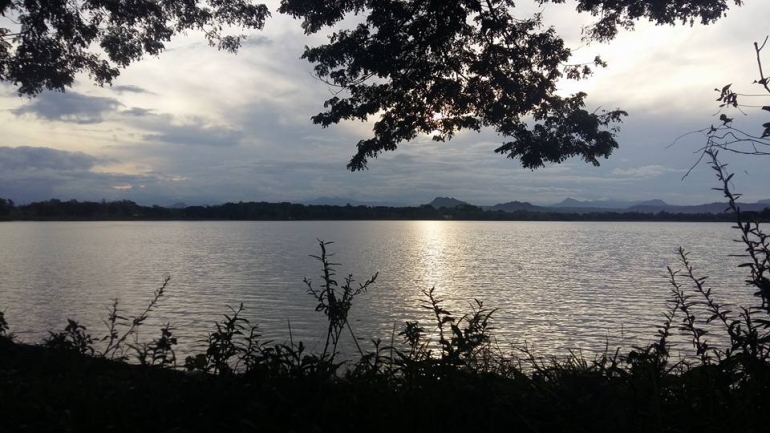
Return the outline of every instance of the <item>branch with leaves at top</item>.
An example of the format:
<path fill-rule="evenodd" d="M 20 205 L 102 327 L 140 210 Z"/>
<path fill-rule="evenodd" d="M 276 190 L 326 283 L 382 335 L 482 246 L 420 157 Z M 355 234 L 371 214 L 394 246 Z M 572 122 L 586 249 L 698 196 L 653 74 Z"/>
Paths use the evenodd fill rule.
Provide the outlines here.
<path fill-rule="evenodd" d="M 706 143 L 695 151 L 700 156 L 683 176 L 684 180 L 703 160 L 708 158 L 710 152 L 723 151 L 742 155 L 765 156 L 770 156 L 770 122 L 766 122 L 761 125 L 762 130 L 760 134 L 747 132 L 734 126 L 735 119 L 722 112 L 727 109 L 737 109 L 742 115 L 747 115 L 744 109 L 751 108 L 759 108 L 763 111 L 770 113 L 770 105 L 750 105 L 741 103 L 742 97 L 760 97 L 770 99 L 770 77 L 765 76 L 761 57 L 762 51 L 766 46 L 770 37 L 766 37 L 763 43 L 754 42 L 759 78 L 758 80 L 754 80 L 753 84 L 759 84 L 768 94 L 750 94 L 738 93 L 732 89 L 732 83 L 719 88 L 714 89 L 719 95 L 716 100 L 720 104 L 717 112 L 719 123 L 700 130 L 691 132 L 678 137 L 669 147 L 674 145 L 680 140 L 687 136 L 694 134 L 703 134 L 706 139 Z"/>

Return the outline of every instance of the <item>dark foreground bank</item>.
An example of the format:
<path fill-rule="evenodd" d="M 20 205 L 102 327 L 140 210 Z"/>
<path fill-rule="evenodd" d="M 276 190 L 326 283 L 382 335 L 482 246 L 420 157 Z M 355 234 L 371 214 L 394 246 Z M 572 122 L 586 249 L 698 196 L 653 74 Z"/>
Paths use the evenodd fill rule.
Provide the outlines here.
<path fill-rule="evenodd" d="M 766 365 L 741 380 L 733 365 L 701 366 L 677 373 L 660 370 L 651 357 L 641 356 L 624 365 L 615 365 L 607 359 L 597 363 L 574 359 L 525 374 L 510 365 L 508 370 L 486 371 L 425 362 L 413 371 L 396 374 L 387 371 L 353 372 L 340 376 L 327 375 L 312 368 L 283 371 L 264 366 L 246 373 L 222 375 L 198 374 L 150 366 L 133 365 L 45 347 L 15 344 L 0 338 L 0 432 L 118 431 L 133 432 L 239 431 L 357 431 L 431 431 L 440 432 L 499 431 L 578 431 L 759 432 L 767 430 L 766 415 L 770 405 L 770 376 Z"/>

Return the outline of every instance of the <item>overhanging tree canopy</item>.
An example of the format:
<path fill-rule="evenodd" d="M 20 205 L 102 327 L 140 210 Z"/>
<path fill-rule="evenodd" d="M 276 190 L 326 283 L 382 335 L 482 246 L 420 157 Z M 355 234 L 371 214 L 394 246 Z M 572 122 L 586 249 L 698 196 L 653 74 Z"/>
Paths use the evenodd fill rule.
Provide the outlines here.
<path fill-rule="evenodd" d="M 191 30 L 203 31 L 210 44 L 222 49 L 234 52 L 239 48 L 243 35 L 222 35 L 224 26 L 233 26 L 245 29 L 261 29 L 269 12 L 265 5 L 255 4 L 247 0 L 0 0 L 0 13 L 6 20 L 0 19 L 0 81 L 7 81 L 18 87 L 19 95 L 33 96 L 45 90 L 63 91 L 72 85 L 77 73 L 86 72 L 97 84 L 110 84 L 119 74 L 119 68 L 123 68 L 147 55 L 159 55 L 164 49 L 166 44 L 174 35 Z"/>
<path fill-rule="evenodd" d="M 496 152 L 519 159 L 524 167 L 532 168 L 578 156 L 597 166 L 599 157 L 608 157 L 617 146 L 615 125 L 626 113 L 621 110 L 590 112 L 585 109 L 585 93 L 564 97 L 554 94 L 559 78 L 579 79 L 591 74 L 590 65 L 568 65 L 571 53 L 553 28 L 544 28 L 539 15 L 518 18 L 513 0 L 282 0 L 278 11 L 300 19 L 307 34 L 338 25 L 348 14 L 359 14 L 358 25 L 333 31 L 328 44 L 307 48 L 302 56 L 314 64 L 317 77 L 340 90 L 324 104 L 326 110 L 311 119 L 324 127 L 348 119 L 375 120 L 373 137 L 359 142 L 348 169 L 363 170 L 370 159 L 424 133 L 441 142 L 463 129 L 494 128 L 505 140 Z M 239 49 L 240 36 L 221 36 L 223 26 L 260 29 L 269 15 L 268 7 L 243 0 L 0 0 L 0 13 L 17 24 L 18 29 L 0 28 L 0 80 L 14 83 L 20 95 L 34 95 L 45 89 L 62 90 L 72 85 L 76 73 L 87 71 L 98 84 L 111 83 L 121 68 L 147 54 L 158 55 L 172 35 L 192 29 L 203 30 L 212 44 L 231 51 Z M 596 23 L 585 31 L 587 39 L 606 41 L 612 39 L 620 28 L 630 28 L 636 20 L 646 19 L 658 24 L 711 23 L 723 16 L 730 0 L 577 0 L 577 10 L 599 17 Z M 540 4 L 565 2 L 561 0 L 532 0 Z M 91 48 L 98 43 L 107 58 Z M 603 67 L 600 57 L 592 64 Z M 531 115 L 531 126 L 523 120 Z"/>

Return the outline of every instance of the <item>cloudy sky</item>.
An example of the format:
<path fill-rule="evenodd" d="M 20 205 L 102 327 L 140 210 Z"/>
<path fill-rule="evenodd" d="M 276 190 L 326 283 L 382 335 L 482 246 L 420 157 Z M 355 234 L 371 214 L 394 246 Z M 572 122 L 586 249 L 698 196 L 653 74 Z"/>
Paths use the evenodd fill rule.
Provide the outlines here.
<path fill-rule="evenodd" d="M 587 81 L 562 83 L 560 92 L 567 94 L 584 89 L 589 95 L 588 108 L 621 108 L 630 112 L 619 136 L 620 148 L 598 168 L 575 160 L 533 171 L 520 168 L 520 163 L 492 152 L 503 140 L 491 131 L 461 133 L 449 143 L 436 144 L 427 135 L 369 162 L 369 171 L 350 173 L 345 168 L 358 140 L 371 137 L 371 123 L 350 122 L 324 129 L 311 123 L 310 117 L 322 110 L 331 89 L 311 76 L 312 65 L 299 59 L 304 46 L 324 42 L 325 35 L 304 36 L 298 22 L 274 13 L 263 31 L 251 35 L 236 56 L 209 48 L 199 34 L 175 38 L 163 55 L 133 64 L 110 87 L 98 88 L 84 77 L 67 93 L 44 93 L 33 99 L 18 97 L 11 86 L 0 86 L 0 196 L 22 203 L 50 198 L 71 199 L 129 199 L 144 204 L 212 204 L 230 201 L 308 201 L 325 195 L 358 200 L 410 204 L 427 203 L 436 196 L 451 196 L 477 204 L 491 204 L 517 200 L 549 205 L 569 197 L 580 199 L 662 199 L 673 204 L 695 204 L 720 200 L 711 169 L 701 164 L 683 181 L 682 176 L 696 161 L 704 136 L 692 134 L 669 146 L 678 136 L 718 123 L 714 89 L 730 82 L 739 93 L 758 94 L 762 90 L 752 82 L 758 75 L 752 42 L 763 40 L 769 32 L 770 1 L 749 0 L 715 25 L 663 27 L 641 24 L 609 44 L 581 44 L 580 27 L 591 22 L 591 16 L 576 16 L 573 4 L 521 7 L 522 17 L 539 9 L 575 51 L 574 61 L 587 61 L 599 53 L 610 65 Z M 724 156 L 735 175 L 735 187 L 749 201 L 770 198 L 770 157 Z M 758 108 L 745 108 L 746 116 L 735 111 L 736 126 L 756 133 L 767 119 Z M 743 104 L 768 105 L 768 98 L 745 97 Z M 267 2 L 273 12 L 278 2 Z M 770 47 L 765 61 L 770 68 Z"/>

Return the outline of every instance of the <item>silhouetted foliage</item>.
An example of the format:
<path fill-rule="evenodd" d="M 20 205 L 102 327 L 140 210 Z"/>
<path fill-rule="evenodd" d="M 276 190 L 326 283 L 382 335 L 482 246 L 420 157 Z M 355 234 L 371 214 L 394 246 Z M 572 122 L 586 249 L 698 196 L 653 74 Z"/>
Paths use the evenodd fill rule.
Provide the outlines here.
<path fill-rule="evenodd" d="M 553 29 L 542 29 L 540 18 L 516 19 L 512 14 L 513 3 L 506 0 L 441 2 L 428 1 L 394 2 L 369 1 L 333 3 L 286 0 L 279 11 L 304 19 L 303 26 L 308 34 L 341 20 L 348 13 L 366 11 L 366 20 L 353 29 L 335 31 L 329 44 L 307 49 L 302 57 L 316 64 L 315 71 L 320 79 L 347 92 L 345 98 L 335 95 L 324 104 L 329 110 L 313 117 L 314 122 L 325 127 L 343 120 L 376 118 L 373 138 L 359 142 L 357 152 L 347 166 L 352 170 L 366 169 L 368 159 L 422 134 L 431 134 L 435 141 L 445 141 L 462 129 L 479 130 L 483 127 L 492 127 L 508 141 L 495 151 L 520 159 L 525 167 L 535 168 L 577 155 L 598 166 L 598 157 L 607 157 L 617 145 L 613 132 L 600 130 L 627 114 L 620 110 L 595 114 L 584 110 L 584 92 L 565 98 L 555 95 L 556 84 L 571 53 Z M 521 118 L 531 114 L 537 124 L 530 130 Z M 596 58 L 597 66 L 604 63 Z"/>
<path fill-rule="evenodd" d="M 248 352 L 247 347 L 240 341 L 243 337 L 249 321 L 239 316 L 243 310 L 243 303 L 237 310 L 230 307 L 232 313 L 224 315 L 224 321 L 215 323 L 216 330 L 208 335 L 206 354 L 193 357 L 186 357 L 185 368 L 189 370 L 199 370 L 223 375 L 232 373 L 233 369 L 231 363 L 234 358 L 241 357 Z M 250 335 L 254 336 L 256 331 L 255 327 L 250 330 Z"/>
<path fill-rule="evenodd" d="M 223 28 L 231 26 L 243 29 L 261 29 L 269 13 L 266 6 L 254 3 L 249 0 L 165 0 L 161 1 L 67 0 L 0 0 L 0 16 L 11 22 L 0 27 L 0 81 L 7 81 L 18 87 L 18 94 L 32 96 L 46 90 L 63 91 L 72 85 L 76 74 L 86 72 L 97 84 L 110 84 L 119 74 L 119 70 L 147 55 L 159 55 L 173 36 L 191 30 L 203 31 L 209 43 L 221 49 L 234 52 L 239 48 L 243 35 L 223 35 Z"/>
<path fill-rule="evenodd" d="M 10 214 L 13 210 L 15 206 L 13 200 L 8 199 L 0 198 L 0 216 L 6 216 Z"/>
<path fill-rule="evenodd" d="M 352 274 L 346 276 L 341 286 L 336 278 L 336 267 L 340 264 L 329 261 L 333 255 L 327 252 L 327 246 L 333 243 L 318 239 L 321 256 L 310 255 L 322 264 L 321 287 L 314 287 L 311 280 L 307 278 L 303 279 L 309 293 L 317 300 L 316 311 L 321 311 L 327 318 L 328 326 L 324 348 L 321 357 L 325 358 L 328 354 L 332 363 L 337 353 L 337 349 L 342 331 L 347 327 L 362 356 L 364 355 L 358 344 L 348 321 L 348 315 L 354 298 L 367 291 L 370 285 L 374 284 L 378 275 L 377 273 L 356 287 L 351 286 L 354 281 Z M 331 342 L 331 353 L 329 350 Z"/>
<path fill-rule="evenodd" d="M 577 10 L 590 12 L 594 16 L 600 16 L 600 20 L 583 30 L 588 40 L 608 41 L 616 36 L 620 27 L 630 29 L 634 27 L 634 21 L 645 18 L 658 25 L 692 24 L 699 22 L 704 25 L 712 23 L 723 17 L 729 8 L 730 0 L 578 0 Z M 549 3 L 563 3 L 565 0 L 539 0 L 540 4 Z M 743 0 L 733 0 L 732 3 L 739 6 L 743 4 Z"/>
<path fill-rule="evenodd" d="M 168 323 L 162 331 L 162 338 L 154 342 L 149 346 L 138 343 L 138 330 L 146 321 L 149 313 L 154 309 L 159 301 L 163 296 L 171 277 L 166 277 L 161 286 L 153 292 L 153 296 L 145 309 L 136 316 L 124 317 L 122 312 L 119 308 L 119 299 L 114 299 L 107 319 L 104 323 L 110 332 L 100 340 L 107 342 L 106 347 L 98 354 L 102 357 L 112 359 L 125 360 L 127 357 L 123 343 L 139 354 L 143 364 L 146 356 L 152 352 L 154 364 L 156 354 L 160 353 L 162 362 L 166 360 L 169 350 L 174 360 L 171 346 L 176 343 L 171 334 L 171 329 Z M 133 337 L 133 345 L 128 339 Z"/>
<path fill-rule="evenodd" d="M 730 117 L 723 111 L 736 110 L 745 115 L 744 110 L 760 108 L 766 114 L 770 113 L 770 104 L 762 106 L 742 104 L 744 97 L 763 97 L 770 102 L 770 76 L 766 75 L 762 61 L 762 52 L 766 47 L 770 37 L 766 37 L 762 43 L 757 42 L 753 44 L 756 58 L 757 70 L 759 77 L 752 82 L 763 90 L 761 94 L 749 94 L 736 92 L 730 83 L 714 90 L 719 94 L 715 101 L 719 103 L 719 123 L 713 124 L 706 128 L 686 134 L 675 140 L 673 144 L 688 135 L 697 133 L 704 134 L 706 139 L 705 144 L 699 149 L 700 157 L 685 175 L 686 176 L 703 160 L 711 161 L 710 152 L 723 151 L 744 155 L 763 156 L 770 156 L 770 122 L 765 122 L 759 127 L 742 128 L 735 125 L 735 117 Z"/>
<path fill-rule="evenodd" d="M 9 329 L 9 327 L 7 321 L 5 317 L 4 311 L 0 311 L 0 338 L 7 338 L 13 335 L 8 333 Z"/>
<path fill-rule="evenodd" d="M 626 113 L 621 110 L 590 112 L 585 109 L 585 92 L 563 97 L 554 94 L 559 78 L 580 79 L 593 73 L 588 65 L 568 65 L 571 52 L 553 28 L 543 29 L 540 13 L 528 18 L 517 17 L 513 0 L 420 1 L 390 2 L 367 0 L 336 2 L 300 0 L 283 0 L 279 11 L 303 19 L 302 25 L 308 35 L 336 25 L 350 13 L 364 16 L 355 27 L 335 30 L 328 44 L 306 49 L 302 57 L 314 63 L 317 77 L 341 91 L 325 102 L 326 111 L 313 117 L 314 122 L 325 127 L 342 120 L 375 118 L 374 137 L 357 142 L 357 151 L 347 166 L 351 170 L 365 170 L 368 160 L 422 134 L 431 134 L 435 141 L 445 141 L 462 129 L 479 130 L 483 127 L 491 127 L 506 140 L 496 151 L 511 158 L 519 158 L 524 167 L 535 168 L 577 156 L 597 166 L 599 157 L 608 157 L 618 145 L 615 139 L 616 124 Z M 619 27 L 633 27 L 633 21 L 646 18 L 658 24 L 688 23 L 696 19 L 705 24 L 716 21 L 728 9 L 726 0 L 596 1 L 579 1 L 576 10 L 602 16 L 585 34 L 590 39 L 611 40 Z M 600 58 L 596 56 L 593 66 L 606 66 Z M 523 120 L 526 116 L 533 117 L 531 126 Z"/>
<path fill-rule="evenodd" d="M 167 366 L 176 367 L 176 355 L 174 349 L 177 343 L 177 339 L 173 334 L 173 329 L 168 323 L 160 329 L 161 333 L 160 337 L 148 343 L 137 343 L 129 346 L 135 351 L 136 358 L 141 365 L 157 365 L 163 367 Z"/>
<path fill-rule="evenodd" d="M 592 74 L 591 66 L 606 66 L 599 56 L 587 64 L 570 64 L 571 51 L 553 28 L 543 28 L 540 13 L 530 17 L 517 17 L 514 0 L 402 1 L 358 0 L 282 0 L 278 11 L 300 19 L 307 34 L 334 28 L 328 44 L 306 48 L 302 57 L 314 63 L 317 77 L 340 90 L 324 104 L 327 110 L 311 118 L 323 127 L 348 119 L 376 119 L 373 138 L 358 141 L 356 153 L 347 165 L 350 170 L 363 170 L 370 159 L 424 133 L 439 141 L 451 139 L 459 130 L 493 128 L 505 140 L 495 151 L 520 160 L 524 167 L 535 168 L 577 156 L 596 166 L 616 148 L 617 124 L 626 113 L 620 110 L 594 112 L 585 109 L 585 92 L 563 97 L 555 94 L 558 79 L 582 79 Z M 246 0 L 175 0 L 118 2 L 107 0 L 5 0 L 0 3 L 0 14 L 11 22 L 0 27 L 0 80 L 14 83 L 20 95 L 34 95 L 46 89 L 62 91 L 72 85 L 76 73 L 86 72 L 99 84 L 111 83 L 122 68 L 146 55 L 158 55 L 172 36 L 190 30 L 202 30 L 210 43 L 228 51 L 238 50 L 242 36 L 222 36 L 222 28 L 261 29 L 270 13 L 266 6 Z M 728 7 L 728 0 L 579 0 L 575 9 L 601 18 L 584 32 L 587 39 L 606 41 L 615 37 L 619 28 L 631 28 L 635 21 L 645 19 L 658 24 L 711 23 L 723 16 Z M 337 27 L 350 13 L 360 15 L 352 29 Z M 560 0 L 533 0 L 539 4 L 564 2 Z"/>
<path fill-rule="evenodd" d="M 72 350 L 82 354 L 94 354 L 93 340 L 86 327 L 73 320 L 68 319 L 68 323 L 63 332 L 54 333 L 49 331 L 49 337 L 44 340 L 44 345 L 49 348 L 56 350 Z"/>

